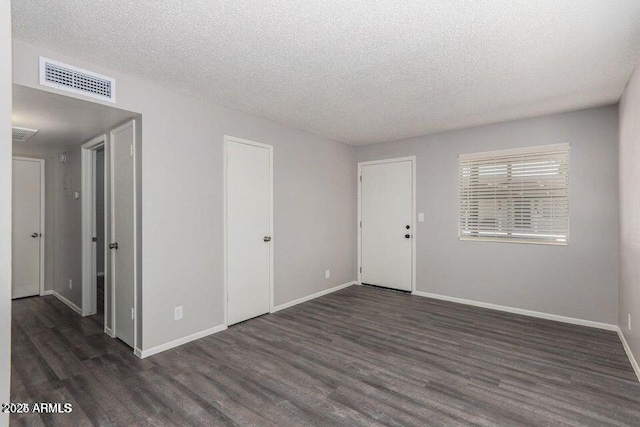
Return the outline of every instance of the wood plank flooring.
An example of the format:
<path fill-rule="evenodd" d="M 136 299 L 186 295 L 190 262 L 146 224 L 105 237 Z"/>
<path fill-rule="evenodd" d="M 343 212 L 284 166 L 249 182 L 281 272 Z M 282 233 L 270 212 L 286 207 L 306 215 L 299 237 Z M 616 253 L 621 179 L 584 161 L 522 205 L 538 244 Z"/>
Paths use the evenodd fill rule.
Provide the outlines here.
<path fill-rule="evenodd" d="M 11 425 L 198 425 L 291 426 L 314 425 L 340 426 L 379 425 L 399 426 L 452 425 L 640 426 L 640 387 L 616 333 L 482 309 L 370 287 L 355 286 L 294 307 L 233 326 L 227 330 L 140 361 L 124 344 L 103 334 L 97 319 L 80 317 L 51 296 L 18 300 L 13 303 L 12 402 L 56 401 L 73 403 L 73 413 L 63 415 L 12 415 Z"/>

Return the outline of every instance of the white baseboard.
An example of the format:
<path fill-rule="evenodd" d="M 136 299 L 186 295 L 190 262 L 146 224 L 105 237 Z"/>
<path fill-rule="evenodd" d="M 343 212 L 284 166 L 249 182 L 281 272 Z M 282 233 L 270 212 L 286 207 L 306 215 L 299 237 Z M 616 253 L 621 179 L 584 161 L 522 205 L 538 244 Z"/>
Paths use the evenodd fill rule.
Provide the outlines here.
<path fill-rule="evenodd" d="M 333 287 L 301 298 L 274 307 L 271 313 L 275 313 L 276 312 L 296 305 L 317 298 L 337 291 L 348 287 L 357 283 L 358 282 L 353 281 Z"/>
<path fill-rule="evenodd" d="M 51 295 L 53 294 L 53 290 L 45 290 L 47 291 L 43 291 L 45 292 L 40 295 L 42 296 Z"/>
<path fill-rule="evenodd" d="M 412 294 L 414 295 L 442 300 L 457 303 L 485 308 L 500 311 L 555 321 L 613 331 L 618 331 L 618 326 L 616 325 L 576 318 L 523 309 L 507 306 L 493 304 L 436 294 L 420 291 L 413 291 Z"/>
<path fill-rule="evenodd" d="M 141 358 L 145 358 L 164 351 L 174 348 L 192 341 L 227 329 L 227 325 L 220 325 L 173 341 L 145 350 L 134 349 L 134 354 Z M 275 307 L 272 312 L 278 311 L 301 303 L 339 290 L 355 284 L 355 282 L 349 282 L 293 301 Z"/>
<path fill-rule="evenodd" d="M 631 350 L 627 342 L 621 329 L 618 326 L 617 331 L 618 335 L 623 345 L 624 349 L 638 379 L 640 382 L 640 367 Z"/>
<path fill-rule="evenodd" d="M 201 331 L 188 336 L 184 337 L 144 350 L 135 349 L 134 353 L 141 358 L 145 358 L 170 349 L 204 337 L 227 329 L 227 325 L 218 325 L 218 326 Z"/>
<path fill-rule="evenodd" d="M 112 338 L 114 338 L 116 337 L 111 328 L 105 326 L 104 332 L 109 336 Z"/>
<path fill-rule="evenodd" d="M 56 291 L 52 291 L 52 295 L 53 295 L 58 299 L 76 312 L 80 315 L 82 316 L 82 311 L 79 307 L 69 300 L 57 292 Z"/>

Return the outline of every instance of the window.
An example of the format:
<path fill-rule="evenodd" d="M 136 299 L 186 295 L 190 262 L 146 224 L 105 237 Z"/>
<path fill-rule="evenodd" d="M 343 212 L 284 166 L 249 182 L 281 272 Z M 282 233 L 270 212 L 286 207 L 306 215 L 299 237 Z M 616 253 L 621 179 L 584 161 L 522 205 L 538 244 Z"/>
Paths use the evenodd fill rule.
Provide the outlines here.
<path fill-rule="evenodd" d="M 558 144 L 518 149 L 459 155 L 459 239 L 464 240 L 481 240 L 564 245 L 568 244 L 569 230 L 569 201 L 568 194 L 569 176 L 569 144 Z"/>

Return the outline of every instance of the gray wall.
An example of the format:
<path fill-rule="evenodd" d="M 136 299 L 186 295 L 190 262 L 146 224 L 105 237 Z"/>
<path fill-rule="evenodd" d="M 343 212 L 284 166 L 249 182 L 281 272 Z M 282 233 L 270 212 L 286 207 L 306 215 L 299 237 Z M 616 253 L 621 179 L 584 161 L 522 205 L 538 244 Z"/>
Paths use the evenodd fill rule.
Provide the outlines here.
<path fill-rule="evenodd" d="M 612 324 L 617 322 L 618 305 L 617 274 L 618 257 L 617 234 L 617 107 L 607 107 L 510 122 L 388 143 L 357 147 L 356 160 L 363 161 L 413 155 L 417 155 L 417 211 L 426 213 L 426 221 L 417 225 L 417 290 L 425 292 Z M 459 241 L 457 237 L 458 181 L 457 154 L 558 143 L 571 143 L 570 172 L 570 244 L 566 246 L 552 246 L 486 242 Z"/>
<path fill-rule="evenodd" d="M 81 199 L 74 199 L 73 192 L 81 192 L 82 187 L 81 180 L 81 153 L 79 147 L 66 151 L 67 159 L 65 163 L 60 163 L 59 159 L 54 159 L 49 162 L 53 169 L 53 178 L 52 189 L 54 196 L 53 238 L 54 242 L 53 254 L 54 270 L 54 283 L 53 290 L 78 306 L 82 308 L 82 264 L 81 259 L 82 255 L 81 248 L 82 237 L 81 222 Z M 72 289 L 69 288 L 69 280 L 72 280 Z"/>
<path fill-rule="evenodd" d="M 142 230 L 141 294 L 144 307 L 142 314 L 142 349 L 149 349 L 223 324 L 223 136 L 229 135 L 274 145 L 274 196 L 275 304 L 281 304 L 355 280 L 355 210 L 356 188 L 353 147 L 319 136 L 289 128 L 274 122 L 225 108 L 151 83 L 73 59 L 52 51 L 14 40 L 14 83 L 67 95 L 54 89 L 39 86 L 37 63 L 40 55 L 115 77 L 117 81 L 117 107 L 142 114 L 141 179 L 142 198 L 140 211 Z M 176 322 L 173 318 L 174 306 L 184 306 L 184 319 Z M 331 269 L 331 279 L 325 279 L 324 269 Z"/>
<path fill-rule="evenodd" d="M 12 66 L 11 47 L 11 20 L 10 1 L 0 1 L 0 402 L 10 402 L 10 355 L 11 343 L 10 339 L 11 323 L 11 200 L 12 154 L 11 131 L 11 91 L 11 70 Z M 0 426 L 8 425 L 9 418 L 8 414 L 0 413 Z"/>
<path fill-rule="evenodd" d="M 618 324 L 635 357 L 640 357 L 640 68 L 636 68 L 620 102 L 620 129 L 619 178 L 620 226 L 620 277 L 619 300 L 619 317 Z M 628 328 L 628 315 L 631 316 L 632 329 Z"/>

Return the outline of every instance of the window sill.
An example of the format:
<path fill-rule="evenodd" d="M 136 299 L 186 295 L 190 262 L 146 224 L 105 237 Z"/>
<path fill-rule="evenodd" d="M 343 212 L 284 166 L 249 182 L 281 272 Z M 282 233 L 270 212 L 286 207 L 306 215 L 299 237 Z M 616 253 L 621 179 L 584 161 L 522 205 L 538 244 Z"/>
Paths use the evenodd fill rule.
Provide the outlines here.
<path fill-rule="evenodd" d="M 472 241 L 485 242 L 508 243 L 524 244 L 533 245 L 537 245 L 560 246 L 568 246 L 568 242 L 562 242 L 540 241 L 530 241 L 518 239 L 498 238 L 486 238 L 464 237 L 459 237 L 459 241 Z"/>

